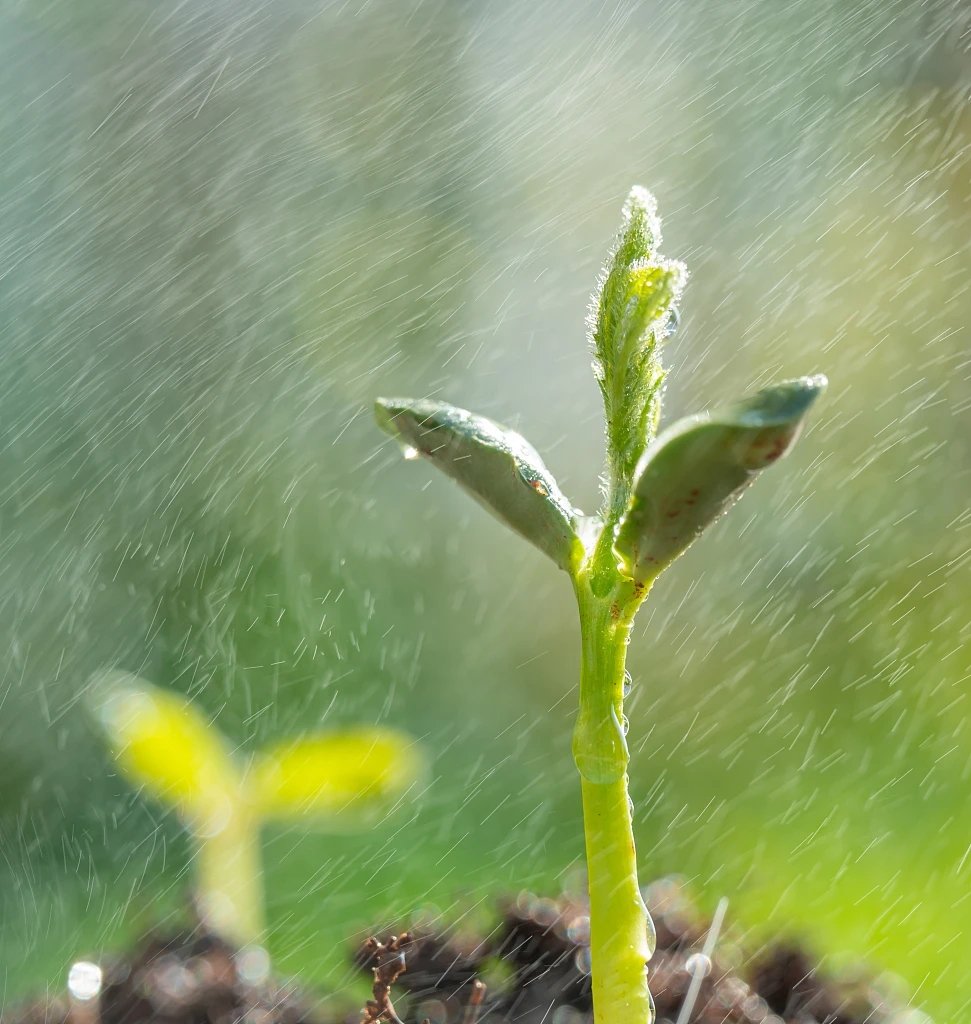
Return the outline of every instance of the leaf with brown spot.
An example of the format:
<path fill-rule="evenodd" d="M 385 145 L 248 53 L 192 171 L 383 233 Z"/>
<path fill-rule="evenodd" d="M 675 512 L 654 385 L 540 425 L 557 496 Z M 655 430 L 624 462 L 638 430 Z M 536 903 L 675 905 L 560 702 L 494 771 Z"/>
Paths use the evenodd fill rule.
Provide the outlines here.
<path fill-rule="evenodd" d="M 576 533 L 576 513 L 535 449 L 521 435 L 486 418 L 440 401 L 382 398 L 376 402 L 376 417 L 380 426 L 404 445 L 408 456 L 413 452 L 427 459 L 455 481 L 498 518 L 553 559 L 561 568 L 569 570 L 582 554 L 582 545 Z"/>
<path fill-rule="evenodd" d="M 645 453 L 637 470 L 631 503 L 618 529 L 615 548 L 630 576 L 643 583 L 650 582 L 738 499 L 757 474 L 786 453 L 797 438 L 808 409 L 826 386 L 826 378 L 819 375 L 779 383 L 724 409 L 687 418 L 667 429 Z"/>

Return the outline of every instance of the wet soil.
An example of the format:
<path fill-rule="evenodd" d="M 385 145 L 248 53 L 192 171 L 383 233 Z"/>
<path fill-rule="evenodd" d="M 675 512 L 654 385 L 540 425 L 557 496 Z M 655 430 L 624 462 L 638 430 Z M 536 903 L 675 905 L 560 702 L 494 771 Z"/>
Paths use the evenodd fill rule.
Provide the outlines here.
<path fill-rule="evenodd" d="M 360 970 L 374 977 L 374 996 L 362 1010 L 316 1003 L 293 984 L 273 977 L 260 951 L 239 951 L 200 927 L 164 937 L 148 936 L 129 957 L 108 958 L 87 970 L 102 973 L 99 991 L 86 1000 L 66 995 L 14 1008 L 0 1016 L 1 1024 L 347 1024 L 351 1022 L 413 1024 L 592 1024 L 586 913 L 582 902 L 564 897 L 554 901 L 524 894 L 500 907 L 497 925 L 487 937 L 461 937 L 425 931 L 379 933 L 350 954 Z M 649 968 L 658 1024 L 678 1024 L 693 978 L 697 991 L 688 1020 L 691 1024 L 894 1024 L 905 1019 L 901 1009 L 862 974 L 850 979 L 829 977 L 806 950 L 794 942 L 774 944 L 746 957 L 725 937 L 708 958 L 702 953 L 710 922 L 699 916 L 675 882 L 663 881 L 649 887 L 649 901 L 657 930 L 657 950 Z"/>

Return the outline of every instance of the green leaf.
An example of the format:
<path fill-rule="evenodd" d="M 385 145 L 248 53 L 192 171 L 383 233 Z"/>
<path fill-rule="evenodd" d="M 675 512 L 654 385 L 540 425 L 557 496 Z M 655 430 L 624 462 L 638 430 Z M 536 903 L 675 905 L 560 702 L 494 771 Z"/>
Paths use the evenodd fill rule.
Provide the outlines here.
<path fill-rule="evenodd" d="M 780 383 L 724 409 L 688 418 L 667 429 L 645 453 L 637 472 L 630 506 L 621 522 L 614 546 L 630 575 L 639 582 L 649 583 L 737 500 L 759 472 L 783 456 L 796 439 L 808 409 L 826 386 L 826 378 L 820 375 Z"/>
<path fill-rule="evenodd" d="M 420 784 L 426 773 L 426 760 L 412 737 L 393 729 L 378 727 L 359 727 L 354 729 L 291 740 L 262 751 L 255 757 L 246 779 L 247 794 L 263 817 L 308 822 L 313 820 L 333 830 L 360 827 L 380 819 L 411 789 Z"/>
<path fill-rule="evenodd" d="M 608 501 L 617 515 L 626 505 L 633 474 L 644 449 L 656 432 L 664 374 L 660 358 L 661 344 L 671 329 L 672 319 L 686 274 L 683 264 L 662 258 L 657 251 L 661 238 L 655 198 L 641 187 L 632 188 L 624 207 L 621 230 L 600 277 L 588 320 L 589 338 L 595 357 L 594 367 L 604 401 L 608 456 Z"/>
<path fill-rule="evenodd" d="M 519 434 L 473 413 L 438 401 L 384 398 L 376 401 L 376 415 L 379 425 L 403 444 L 406 457 L 423 456 L 464 487 L 481 504 L 567 571 L 583 551 L 576 530 L 576 513 L 535 450 Z"/>

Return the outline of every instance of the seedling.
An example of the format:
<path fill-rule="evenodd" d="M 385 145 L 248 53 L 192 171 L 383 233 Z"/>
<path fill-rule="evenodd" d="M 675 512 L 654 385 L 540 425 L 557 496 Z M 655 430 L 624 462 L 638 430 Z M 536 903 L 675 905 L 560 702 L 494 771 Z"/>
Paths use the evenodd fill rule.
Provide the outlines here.
<path fill-rule="evenodd" d="M 192 705 L 176 695 L 125 673 L 112 671 L 93 686 L 95 709 L 107 735 L 115 758 L 123 773 L 153 796 L 175 808 L 194 838 L 198 901 L 203 920 L 218 933 L 244 946 L 259 942 L 264 928 L 259 829 L 270 820 L 314 824 L 333 831 L 367 827 L 379 821 L 422 778 L 423 758 L 411 737 L 394 730 L 374 726 L 303 737 L 267 748 L 245 761 L 236 758 L 221 735 Z"/>
<path fill-rule="evenodd" d="M 659 256 L 660 224 L 652 195 L 634 187 L 624 207 L 622 227 L 599 280 L 587 323 L 606 418 L 606 471 L 602 480 L 603 502 L 596 516 L 584 516 L 563 494 L 536 451 L 519 434 L 470 412 L 434 400 L 378 399 L 376 412 L 379 424 L 402 443 L 407 457 L 423 456 L 463 486 L 479 502 L 549 557 L 571 577 L 578 603 L 581 634 L 580 699 L 572 750 L 581 779 L 589 893 L 594 1011 L 597 1024 L 644 1024 L 654 1019 L 645 966 L 653 952 L 653 929 L 638 886 L 627 773 L 629 759 L 624 712 L 626 652 L 634 617 L 656 577 L 741 495 L 758 473 L 786 453 L 795 440 L 808 409 L 827 384 L 823 376 L 804 377 L 766 388 L 735 404 L 680 421 L 656 437 L 664 376 L 660 355 L 663 341 L 673 330 L 686 273 L 683 264 Z"/>

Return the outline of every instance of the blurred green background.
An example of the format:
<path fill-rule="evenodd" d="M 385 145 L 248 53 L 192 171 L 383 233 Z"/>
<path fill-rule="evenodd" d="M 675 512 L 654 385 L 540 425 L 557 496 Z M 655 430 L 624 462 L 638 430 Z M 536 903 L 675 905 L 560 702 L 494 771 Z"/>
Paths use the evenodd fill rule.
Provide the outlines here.
<path fill-rule="evenodd" d="M 690 265 L 681 329 L 668 345 L 667 420 L 778 377 L 825 370 L 832 384 L 799 448 L 658 584 L 632 643 L 632 786 L 643 877 L 680 872 L 707 908 L 726 895 L 738 930 L 751 944 L 778 930 L 806 936 L 832 961 L 859 956 L 903 978 L 916 1003 L 942 1023 L 968 1014 L 971 740 L 969 269 L 969 8 L 965 2 L 864 0 L 471 3 L 466 0 L 259 0 L 13 0 L 0 6 L 0 343 L 2 347 L 0 550 L 0 960 L 3 1000 L 62 984 L 71 957 L 111 947 L 179 905 L 187 882 L 188 845 L 176 821 L 115 777 L 80 700 L 92 672 L 114 665 L 191 695 L 243 749 L 312 727 L 390 720 L 416 733 L 434 757 L 434 780 L 419 805 L 371 836 L 265 833 L 272 952 L 282 968 L 329 990 L 345 984 L 344 943 L 362 927 L 416 911 L 476 921 L 497 891 L 556 887 L 581 857 L 579 804 L 569 743 L 578 659 L 575 614 L 566 578 L 425 466 L 404 464 L 371 423 L 371 399 L 386 392 L 442 397 L 521 428 L 581 508 L 596 506 L 601 416 L 582 329 L 587 300 L 631 183 L 651 187 L 665 216 L 665 253 Z"/>

